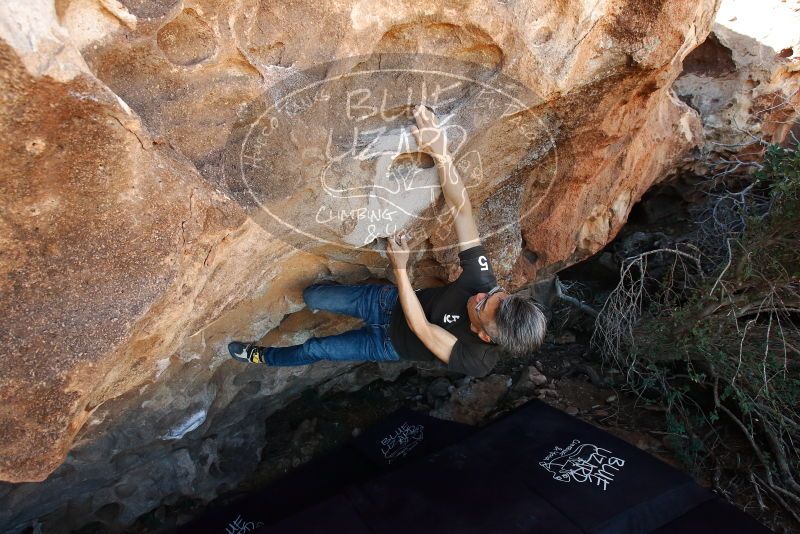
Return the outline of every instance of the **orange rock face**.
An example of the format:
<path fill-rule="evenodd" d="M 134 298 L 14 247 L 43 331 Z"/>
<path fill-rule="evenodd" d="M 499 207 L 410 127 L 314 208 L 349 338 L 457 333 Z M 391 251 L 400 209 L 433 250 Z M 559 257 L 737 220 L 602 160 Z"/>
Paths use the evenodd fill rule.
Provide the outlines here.
<path fill-rule="evenodd" d="M 335 260 L 375 276 L 387 275 L 379 240 L 363 241 L 368 225 L 346 217 L 327 229 L 325 242 L 312 239 L 296 249 L 259 228 L 259 207 L 246 205 L 226 174 L 225 153 L 237 123 L 269 88 L 328 60 L 344 73 L 360 68 L 342 58 L 360 56 L 374 59 L 395 54 L 428 54 L 477 65 L 471 78 L 492 81 L 504 76 L 531 90 L 530 108 L 506 115 L 468 85 L 450 94 L 450 103 L 431 102 L 439 114 L 450 112 L 463 132 L 459 140 L 480 159 L 482 176 L 469 192 L 498 273 L 514 288 L 593 253 L 614 236 L 634 202 L 698 141 L 698 116 L 669 93 L 682 59 L 708 30 L 715 3 L 651 2 L 629 0 L 594 8 L 578 3 L 474 3 L 460 7 L 403 2 L 388 9 L 358 1 L 324 7 L 320 3 L 228 2 L 119 2 L 71 1 L 7 9 L 3 16 L 18 25 L 3 47 L 3 214 L 4 238 L 2 395 L 4 439 L 0 451 L 0 478 L 11 481 L 41 480 L 61 463 L 73 440 L 101 404 L 154 380 L 160 369 L 195 357 L 207 366 L 220 365 L 225 342 L 233 337 L 262 337 L 291 309 L 302 304 L 298 292 Z M 314 217 L 321 207 L 319 173 L 326 168 L 328 183 L 369 186 L 381 158 L 351 158 L 337 167 L 326 164 L 326 133 L 349 131 L 351 123 L 334 124 L 348 91 L 334 89 L 331 104 L 292 114 L 267 158 L 270 188 L 261 195 L 284 207 L 283 218 L 301 222 Z M 454 235 L 440 222 L 422 216 L 440 206 L 434 169 L 421 168 L 430 188 L 407 203 L 400 226 L 418 228 L 418 260 L 440 266 L 439 277 L 452 276 Z M 410 116 L 400 114 L 394 122 L 370 118 L 357 125 L 363 134 L 371 125 L 402 136 Z M 24 37 L 64 45 L 54 66 L 45 60 L 55 47 L 23 47 Z M 544 131 L 525 138 L 511 122 L 527 111 L 536 117 L 526 127 Z M 353 195 L 335 204 L 332 213 L 369 206 Z M 294 269 L 296 255 L 312 255 L 318 268 Z M 387 88 L 401 94 L 388 80 L 378 80 L 371 89 L 375 95 Z M 533 264 L 521 256 L 523 247 L 536 254 Z M 402 102 L 392 102 L 386 109 L 402 112 Z M 419 79 L 400 79 L 412 91 Z M 251 309 L 256 299 L 265 309 Z"/>
<path fill-rule="evenodd" d="M 169 490 L 213 495 L 219 470 L 207 455 L 223 446 L 217 439 L 243 440 L 249 412 L 260 399 L 262 416 L 281 407 L 301 389 L 339 379 L 351 367 L 324 363 L 297 369 L 243 369 L 227 358 L 224 347 L 231 339 L 258 339 L 273 331 L 269 341 L 292 344 L 331 327 L 319 324 L 276 330 L 284 318 L 302 309 L 301 289 L 322 277 L 351 283 L 389 275 L 381 241 L 390 227 L 374 228 L 357 213 L 386 212 L 393 198 L 330 193 L 365 188 L 374 191 L 389 169 L 408 169 L 426 189 L 405 190 L 393 226 L 416 229 L 415 275 L 445 280 L 458 274 L 454 234 L 441 215 L 442 201 L 433 171 L 413 147 L 396 148 L 410 126 L 409 106 L 423 100 L 417 57 L 440 56 L 439 75 L 459 73 L 466 82 L 438 101 L 425 92 L 437 114 L 451 117 L 476 217 L 499 278 L 513 289 L 589 256 L 612 239 L 643 192 L 682 162 L 690 149 L 703 142 L 700 116 L 671 92 L 685 57 L 707 37 L 718 5 L 716 1 L 643 0 L 434 3 L 413 0 L 382 4 L 364 0 L 277 2 L 269 1 L 39 0 L 0 7 L 0 127 L 2 166 L 0 182 L 0 347 L 0 481 L 42 481 L 58 468 L 46 484 L 70 484 L 69 468 L 99 461 L 97 450 L 174 451 L 177 439 L 194 461 L 206 471 L 189 477 L 198 488 Z M 353 112 L 379 108 L 354 97 L 363 86 L 332 85 L 330 106 L 321 92 L 301 108 L 282 107 L 275 115 L 254 115 L 280 103 L 294 83 L 345 79 L 370 67 L 380 73 L 371 78 L 370 97 L 390 93 L 383 115 Z M 480 88 L 502 95 L 503 79 L 531 96 L 523 107 L 495 109 Z M 331 161 L 331 153 L 346 146 L 355 127 L 358 147 L 385 141 L 386 152 Z M 154 491 L 116 519 L 122 524 L 149 510 L 167 490 Z M 305 232 L 299 243 L 264 213 L 265 203 Z M 260 179 L 261 189 L 239 179 L 248 160 Z M 337 223 L 315 230 L 322 209 Z M 23 510 L 5 518 L 20 525 L 30 518 Z M 95 508 L 103 507 L 103 493 L 93 486 Z M 109 489 L 120 468 L 107 467 Z M 399 68 L 396 78 L 384 77 L 391 65 Z M 248 429 L 247 440 L 264 436 Z M 262 137 L 248 135 L 256 124 Z"/>

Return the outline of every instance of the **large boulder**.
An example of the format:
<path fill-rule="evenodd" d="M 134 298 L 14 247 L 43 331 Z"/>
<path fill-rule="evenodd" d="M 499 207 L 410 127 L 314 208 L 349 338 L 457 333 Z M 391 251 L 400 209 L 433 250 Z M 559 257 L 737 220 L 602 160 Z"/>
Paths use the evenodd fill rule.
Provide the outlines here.
<path fill-rule="evenodd" d="M 708 38 L 686 57 L 683 70 L 674 85 L 676 95 L 700 113 L 704 129 L 700 152 L 704 160 L 731 159 L 732 154 L 738 154 L 743 161 L 758 157 L 763 149 L 763 142 L 780 142 L 788 137 L 800 107 L 800 33 L 796 30 L 800 24 L 800 12 L 794 4 L 783 2 L 749 2 L 745 0 L 726 0 L 721 6 Z M 794 130 L 797 138 L 800 130 Z"/>

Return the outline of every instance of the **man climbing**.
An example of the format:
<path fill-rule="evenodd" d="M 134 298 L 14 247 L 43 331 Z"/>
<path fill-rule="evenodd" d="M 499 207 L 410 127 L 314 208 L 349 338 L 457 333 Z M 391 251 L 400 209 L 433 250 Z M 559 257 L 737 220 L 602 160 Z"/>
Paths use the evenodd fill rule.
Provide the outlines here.
<path fill-rule="evenodd" d="M 424 106 L 417 106 L 413 112 L 417 125 L 412 131 L 420 149 L 434 158 L 447 205 L 454 215 L 454 222 L 459 244 L 459 259 L 463 271 L 456 281 L 442 287 L 413 290 L 406 269 L 409 253 L 406 235 L 401 232 L 388 239 L 386 251 L 398 285 L 355 285 L 313 284 L 304 290 L 303 297 L 309 308 L 326 310 L 358 317 L 366 323 L 364 327 L 333 336 L 308 339 L 304 344 L 285 347 L 264 347 L 233 341 L 228 346 L 231 356 L 239 361 L 280 366 L 304 365 L 321 360 L 352 361 L 442 360 L 451 370 L 474 376 L 484 376 L 491 370 L 502 352 L 520 355 L 534 351 L 541 345 L 546 329 L 546 319 L 538 304 L 528 295 L 510 294 L 498 285 L 474 222 L 470 200 L 447 148 L 447 140 L 433 113 Z"/>

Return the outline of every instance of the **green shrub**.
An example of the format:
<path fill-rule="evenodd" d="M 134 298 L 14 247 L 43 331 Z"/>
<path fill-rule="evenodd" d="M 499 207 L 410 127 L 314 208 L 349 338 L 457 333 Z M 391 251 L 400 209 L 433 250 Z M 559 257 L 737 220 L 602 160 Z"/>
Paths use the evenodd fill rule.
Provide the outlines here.
<path fill-rule="evenodd" d="M 720 456 L 748 453 L 750 461 L 737 460 L 760 497 L 764 493 L 800 522 L 800 458 L 796 444 L 800 444 L 800 155 L 797 149 L 770 145 L 745 191 L 734 194 L 745 202 L 730 202 L 743 224 L 731 227 L 718 237 L 726 252 L 721 259 L 702 249 L 700 243 L 631 257 L 623 264 L 621 280 L 597 319 L 592 342 L 606 360 L 626 374 L 627 386 L 645 398 L 662 403 L 666 408 L 666 427 L 679 458 L 698 473 L 713 468 L 719 471 Z M 650 267 L 655 260 L 668 267 L 665 275 L 653 279 Z"/>

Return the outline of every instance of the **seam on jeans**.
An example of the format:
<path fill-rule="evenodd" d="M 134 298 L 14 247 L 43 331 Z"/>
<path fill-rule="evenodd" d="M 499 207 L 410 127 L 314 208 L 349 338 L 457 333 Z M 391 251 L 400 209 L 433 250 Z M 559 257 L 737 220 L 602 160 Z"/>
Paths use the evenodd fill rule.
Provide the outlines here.
<path fill-rule="evenodd" d="M 386 329 L 384 344 L 384 349 L 388 354 L 397 355 L 397 360 L 388 360 L 391 361 L 398 361 L 401 359 L 399 355 L 393 345 L 389 333 L 389 327 L 387 324 Z"/>
<path fill-rule="evenodd" d="M 387 305 L 388 310 L 387 315 L 387 320 L 386 324 L 391 326 L 393 312 L 395 307 L 396 301 L 391 305 L 393 306 L 388 306 L 388 302 Z M 392 286 L 387 285 L 386 287 L 387 287 L 386 293 L 387 295 L 391 293 Z"/>
<path fill-rule="evenodd" d="M 392 361 L 400 361 L 402 358 L 396 350 L 392 342 L 390 333 L 393 313 L 396 302 L 388 309 L 387 320 L 383 327 L 384 327 L 385 337 L 384 348 L 389 353 L 397 356 L 397 359 Z M 391 294 L 393 286 L 387 285 L 385 289 L 385 295 Z"/>
<path fill-rule="evenodd" d="M 390 285 L 384 285 L 380 291 L 379 300 L 382 310 L 385 310 L 387 307 L 387 297 L 389 293 Z"/>

